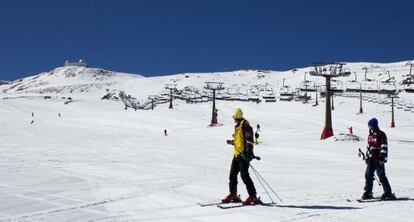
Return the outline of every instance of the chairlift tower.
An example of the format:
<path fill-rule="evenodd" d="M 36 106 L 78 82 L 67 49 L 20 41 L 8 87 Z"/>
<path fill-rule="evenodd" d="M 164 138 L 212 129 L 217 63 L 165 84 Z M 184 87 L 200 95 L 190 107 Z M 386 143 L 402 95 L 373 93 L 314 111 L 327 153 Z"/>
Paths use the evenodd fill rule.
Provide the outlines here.
<path fill-rule="evenodd" d="M 405 64 L 409 66 L 410 66 L 409 76 L 412 77 L 413 77 L 414 73 L 413 75 L 412 70 L 414 66 L 414 60 L 412 61 L 410 61 Z"/>
<path fill-rule="evenodd" d="M 222 90 L 224 89 L 223 84 L 223 82 L 205 82 L 206 86 L 205 85 L 205 89 L 212 90 L 213 97 L 212 102 L 213 100 L 212 111 L 212 115 L 211 124 L 209 125 L 213 126 L 217 124 L 217 111 L 215 105 L 215 101 L 216 97 L 215 97 L 217 89 L 218 90 Z"/>
<path fill-rule="evenodd" d="M 173 96 L 172 94 L 173 90 L 177 89 L 176 88 L 176 84 L 166 84 L 165 89 L 171 90 L 170 91 L 170 102 L 169 109 L 172 109 L 173 107 Z"/>
<path fill-rule="evenodd" d="M 359 97 L 360 103 L 359 114 L 362 114 L 363 113 L 362 100 L 363 96 L 362 98 L 362 82 L 360 82 L 360 92 Z"/>
<path fill-rule="evenodd" d="M 155 102 L 155 100 L 157 96 L 153 95 L 151 95 L 147 97 L 151 100 L 151 110 L 154 110 Z"/>
<path fill-rule="evenodd" d="M 312 64 L 315 70 L 308 73 L 313 76 L 320 76 L 326 78 L 326 96 L 325 119 L 325 125 L 321 135 L 321 139 L 325 139 L 333 136 L 332 122 L 331 105 L 331 79 L 339 77 L 348 76 L 351 74 L 348 70 L 344 70 L 343 65 L 344 67 L 345 63 L 331 62 L 313 62 Z"/>
<path fill-rule="evenodd" d="M 365 71 L 364 74 L 364 80 L 368 80 L 367 77 L 368 68 L 364 66 L 362 69 Z"/>
<path fill-rule="evenodd" d="M 305 103 L 308 103 L 308 98 L 307 94 L 308 90 L 308 84 L 309 83 L 305 82 Z"/>
<path fill-rule="evenodd" d="M 307 100 L 308 96 L 307 98 L 308 86 L 308 82 L 306 78 L 306 76 L 308 72 L 305 72 L 304 77 L 305 92 L 305 101 L 303 102 L 308 103 L 308 98 Z"/>
<path fill-rule="evenodd" d="M 391 111 L 392 109 L 391 116 L 391 123 L 390 127 L 393 128 L 395 128 L 394 110 L 394 99 L 399 98 L 396 94 L 390 94 L 387 96 L 391 98 Z"/>

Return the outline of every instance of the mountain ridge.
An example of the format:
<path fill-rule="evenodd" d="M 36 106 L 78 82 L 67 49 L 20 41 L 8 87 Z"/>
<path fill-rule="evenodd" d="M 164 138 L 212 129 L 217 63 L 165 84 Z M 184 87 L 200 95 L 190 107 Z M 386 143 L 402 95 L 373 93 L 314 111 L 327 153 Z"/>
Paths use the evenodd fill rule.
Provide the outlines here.
<path fill-rule="evenodd" d="M 207 82 L 222 82 L 225 89 L 219 92 L 219 98 L 232 98 L 236 100 L 248 101 L 248 97 L 255 98 L 266 96 L 276 98 L 281 92 L 291 94 L 307 90 L 312 91 L 319 87 L 324 86 L 324 78 L 308 75 L 314 68 L 308 67 L 293 69 L 285 71 L 277 71 L 257 69 L 250 69 L 221 72 L 193 73 L 183 73 L 168 75 L 148 77 L 135 74 L 116 72 L 103 69 L 84 66 L 66 65 L 48 71 L 16 80 L 0 86 L 0 93 L 9 97 L 26 95 L 68 96 L 93 99 L 110 98 L 117 100 L 121 93 L 127 98 L 132 98 L 134 103 L 149 104 L 149 96 L 155 97 L 163 101 L 169 100 L 169 90 L 165 89 L 167 85 L 174 88 L 174 96 L 189 101 L 204 101 L 211 96 L 211 92 L 205 88 Z M 357 92 L 361 86 L 366 91 L 374 91 L 398 92 L 413 87 L 414 77 L 407 75 L 410 71 L 410 60 L 390 63 L 367 63 L 363 62 L 345 63 L 345 67 L 350 71 L 351 75 L 334 79 L 332 83 L 333 89 L 341 91 L 351 90 Z"/>

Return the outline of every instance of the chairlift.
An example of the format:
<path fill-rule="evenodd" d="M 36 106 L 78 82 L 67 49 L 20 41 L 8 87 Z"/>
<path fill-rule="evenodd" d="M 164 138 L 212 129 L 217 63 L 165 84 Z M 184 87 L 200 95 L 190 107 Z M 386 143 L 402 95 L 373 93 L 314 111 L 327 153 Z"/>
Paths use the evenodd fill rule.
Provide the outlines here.
<path fill-rule="evenodd" d="M 300 91 L 307 92 L 315 92 L 316 90 L 316 84 L 313 82 L 306 80 L 302 82 L 300 86 Z"/>
<path fill-rule="evenodd" d="M 346 91 L 349 92 L 359 92 L 361 88 L 361 83 L 353 80 L 349 81 L 347 81 L 346 84 Z"/>
<path fill-rule="evenodd" d="M 397 87 L 395 83 L 396 82 L 388 82 L 383 81 L 379 82 L 379 93 L 382 94 L 396 94 L 397 92 Z"/>
<path fill-rule="evenodd" d="M 256 102 L 257 103 L 261 102 L 259 95 L 253 95 L 249 96 L 248 100 L 251 102 Z"/>
<path fill-rule="evenodd" d="M 346 83 L 346 91 L 349 92 L 358 92 L 360 91 L 361 83 L 357 81 L 357 75 L 355 71 L 354 73 L 355 77 L 354 80 L 348 80 Z"/>
<path fill-rule="evenodd" d="M 306 93 L 308 92 L 303 93 L 302 94 L 300 89 L 298 89 L 298 91 L 296 93 L 295 97 L 295 101 L 301 101 L 305 102 L 311 100 L 311 96 Z"/>
<path fill-rule="evenodd" d="M 266 102 L 276 102 L 276 98 L 268 98 L 264 99 L 265 101 Z"/>
<path fill-rule="evenodd" d="M 378 93 L 378 81 L 369 79 L 366 79 L 361 81 L 361 91 L 367 93 Z"/>
<path fill-rule="evenodd" d="M 251 92 L 249 96 L 248 97 L 248 101 L 255 102 L 260 102 L 260 100 L 258 88 L 257 89 L 256 87 L 254 91 L 252 87 L 250 90 L 250 92 Z"/>
<path fill-rule="evenodd" d="M 294 94 L 291 88 L 292 87 L 287 86 L 283 86 L 280 90 L 280 100 L 283 101 L 289 101 L 293 100 L 294 96 Z"/>
<path fill-rule="evenodd" d="M 414 85 L 408 85 L 404 86 L 404 91 L 408 93 L 414 93 Z"/>
<path fill-rule="evenodd" d="M 267 86 L 264 92 L 262 97 L 264 98 L 267 97 L 274 97 L 274 93 L 273 88 L 267 88 Z"/>

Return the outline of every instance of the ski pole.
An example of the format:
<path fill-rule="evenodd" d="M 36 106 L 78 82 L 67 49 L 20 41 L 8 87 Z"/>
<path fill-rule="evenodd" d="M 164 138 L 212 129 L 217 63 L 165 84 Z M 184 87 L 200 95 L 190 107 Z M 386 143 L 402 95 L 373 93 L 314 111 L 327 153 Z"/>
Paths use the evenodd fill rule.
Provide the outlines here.
<path fill-rule="evenodd" d="M 382 184 L 379 180 L 375 174 L 374 173 L 374 177 L 377 182 L 379 186 L 382 186 Z"/>
<path fill-rule="evenodd" d="M 358 156 L 363 158 L 361 159 L 364 161 L 368 159 L 369 158 L 365 155 L 366 154 L 362 152 L 361 148 L 359 148 L 359 151 Z M 374 178 L 377 182 L 379 186 L 382 186 L 382 184 L 379 180 L 375 174 L 374 173 Z"/>
<path fill-rule="evenodd" d="M 259 173 L 257 170 L 255 170 L 264 182 L 270 189 L 275 196 L 283 203 L 283 201 L 275 191 L 267 182 Z"/>
<path fill-rule="evenodd" d="M 252 167 L 253 172 L 257 173 L 257 174 L 260 178 L 272 192 L 281 202 L 283 202 L 281 198 L 278 196 L 274 190 L 266 181 L 260 174 L 257 170 Z"/>
<path fill-rule="evenodd" d="M 277 195 L 277 194 L 274 190 L 266 181 L 254 167 L 249 163 L 250 166 L 255 173 L 257 173 L 257 174 L 270 189 L 275 196 L 282 202 L 284 201 Z"/>
<path fill-rule="evenodd" d="M 257 178 L 263 188 L 271 201 L 272 201 L 272 204 L 275 203 L 273 199 L 271 197 L 265 186 L 258 175 L 254 169 L 253 172 Z M 252 168 L 253 170 L 253 167 Z"/>

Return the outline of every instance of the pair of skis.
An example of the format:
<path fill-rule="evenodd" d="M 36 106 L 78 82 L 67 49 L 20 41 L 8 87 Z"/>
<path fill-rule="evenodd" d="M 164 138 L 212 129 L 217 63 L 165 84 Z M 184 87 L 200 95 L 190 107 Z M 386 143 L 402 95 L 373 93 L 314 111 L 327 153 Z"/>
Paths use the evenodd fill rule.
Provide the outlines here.
<path fill-rule="evenodd" d="M 213 202 L 209 203 L 196 203 L 201 207 L 203 207 L 216 206 L 221 209 L 229 209 L 245 207 L 254 206 L 259 206 L 274 207 L 281 206 L 276 203 L 272 202 L 268 202 L 264 203 L 249 205 L 245 205 L 240 202 L 220 203 L 222 202 Z M 346 199 L 346 201 L 350 202 L 369 203 L 378 202 L 399 201 L 414 201 L 414 199 L 409 197 L 398 197 L 391 199 L 382 199 L 379 197 L 375 197 L 377 198 L 362 200 L 364 199 Z"/>
<path fill-rule="evenodd" d="M 270 202 L 271 203 L 262 203 L 256 204 L 246 205 L 240 202 L 220 203 L 222 202 L 214 202 L 210 203 L 196 203 L 201 207 L 216 206 L 221 209 L 228 209 L 245 207 L 252 206 L 268 206 L 268 207 L 272 206 L 276 206 L 278 204 L 274 203 Z"/>
<path fill-rule="evenodd" d="M 355 201 L 361 203 L 366 203 L 379 202 L 396 201 L 405 201 L 414 200 L 414 199 L 407 197 L 398 197 L 390 199 L 381 199 L 380 197 L 376 197 L 372 199 L 357 199 L 351 200 L 353 199 L 347 199 L 348 202 L 352 202 Z"/>

